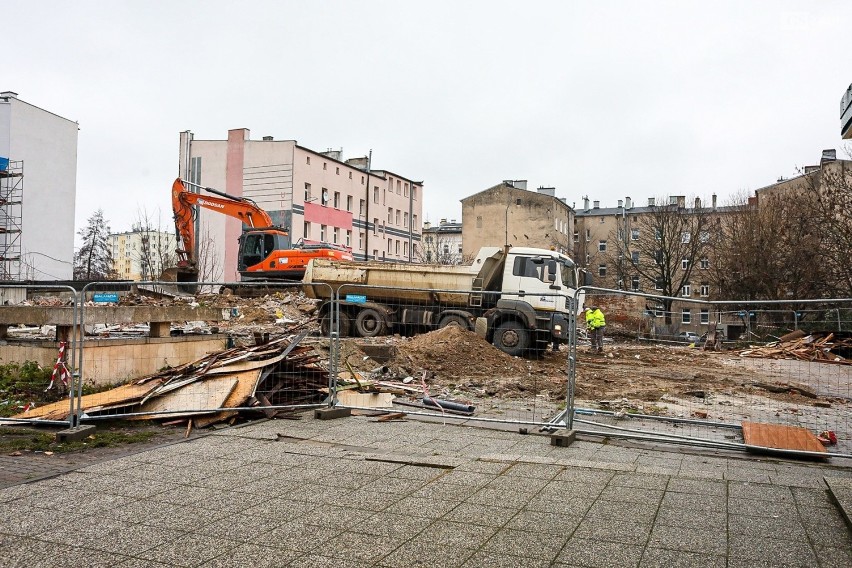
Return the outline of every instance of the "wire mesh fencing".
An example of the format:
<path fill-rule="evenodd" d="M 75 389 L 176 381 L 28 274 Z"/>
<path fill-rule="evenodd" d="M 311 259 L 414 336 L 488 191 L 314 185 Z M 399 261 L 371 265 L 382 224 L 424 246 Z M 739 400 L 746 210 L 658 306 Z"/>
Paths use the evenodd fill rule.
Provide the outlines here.
<path fill-rule="evenodd" d="M 74 333 L 80 319 L 78 295 L 73 287 L 62 285 L 2 285 L 0 289 L 0 381 L 0 423 L 14 424 L 46 421 L 34 415 L 37 408 L 51 404 L 64 410 L 49 423 L 57 425 L 70 425 L 76 386 L 73 362 L 80 348 L 78 334 Z"/>
<path fill-rule="evenodd" d="M 850 408 L 852 397 L 851 333 L 842 331 L 849 300 L 796 301 L 787 303 L 713 302 L 687 297 L 669 298 L 628 291 L 588 289 L 585 305 L 598 304 L 606 314 L 607 326 L 603 354 L 591 353 L 582 328 L 576 339 L 576 372 L 573 378 L 576 428 L 617 436 L 662 439 L 671 442 L 737 449 L 744 449 L 743 424 L 770 424 L 801 427 L 814 435 L 830 454 L 852 455 Z"/>
<path fill-rule="evenodd" d="M 345 284 L 337 289 L 334 308 L 339 312 L 341 342 L 337 397 L 341 405 L 364 411 L 379 408 L 384 412 L 396 411 L 443 419 L 467 419 L 505 425 L 510 428 L 544 424 L 564 406 L 566 391 L 568 326 L 566 308 L 568 297 L 565 293 L 537 294 L 535 300 L 550 307 L 546 310 L 533 310 L 530 298 L 480 290 L 373 286 Z M 365 380 L 375 392 L 367 394 L 362 393 Z M 375 367 L 367 369 L 362 366 L 363 361 L 375 362 Z"/>

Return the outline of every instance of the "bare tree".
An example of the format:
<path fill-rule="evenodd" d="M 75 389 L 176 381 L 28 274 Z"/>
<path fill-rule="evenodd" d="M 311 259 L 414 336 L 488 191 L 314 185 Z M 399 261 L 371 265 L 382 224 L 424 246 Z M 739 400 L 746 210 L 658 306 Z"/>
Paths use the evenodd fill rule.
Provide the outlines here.
<path fill-rule="evenodd" d="M 651 206 L 634 221 L 628 216 L 621 218 L 615 233 L 611 238 L 615 244 L 616 264 L 620 260 L 625 278 L 628 272 L 655 283 L 655 287 L 664 296 L 688 296 L 693 270 L 706 253 L 710 237 L 711 210 L 703 207 L 685 208 L 685 200 L 671 204 Z M 665 314 L 665 325 L 672 325 L 671 309 L 673 300 L 665 299 L 659 302 Z M 663 204 L 668 200 L 660 200 Z"/>
<path fill-rule="evenodd" d="M 213 282 L 220 281 L 223 276 L 223 267 L 221 263 L 221 256 L 218 251 L 215 240 L 212 237 L 206 227 L 202 233 L 201 238 L 196 239 L 197 247 L 197 256 L 198 280 L 204 282 Z"/>
<path fill-rule="evenodd" d="M 832 277 L 826 281 L 827 286 L 826 295 L 837 295 L 845 297 L 852 297 L 852 264 L 849 260 L 852 253 L 852 162 L 840 160 L 823 164 L 819 171 L 806 177 L 808 190 L 804 206 L 811 217 L 807 222 L 814 235 L 812 246 L 819 244 L 811 252 L 817 257 L 807 265 L 820 264 Z"/>
<path fill-rule="evenodd" d="M 448 235 L 436 231 L 424 232 L 420 245 L 415 249 L 413 257 L 418 263 L 427 264 L 450 265 L 462 264 L 467 260 L 472 260 L 464 256 L 460 249 L 458 240 Z"/>

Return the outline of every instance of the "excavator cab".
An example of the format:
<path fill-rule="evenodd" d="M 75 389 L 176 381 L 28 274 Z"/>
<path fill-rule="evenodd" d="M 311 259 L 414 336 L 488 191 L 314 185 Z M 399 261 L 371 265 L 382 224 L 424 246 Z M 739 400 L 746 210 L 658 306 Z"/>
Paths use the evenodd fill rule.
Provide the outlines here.
<path fill-rule="evenodd" d="M 289 248 L 289 240 L 286 234 L 280 231 L 266 231 L 250 231 L 243 233 L 240 239 L 240 243 L 238 269 L 241 273 L 246 271 L 251 267 L 265 264 L 266 259 L 270 257 L 275 250 L 285 250 Z M 263 266 L 258 270 L 270 269 L 274 269 L 275 266 Z"/>

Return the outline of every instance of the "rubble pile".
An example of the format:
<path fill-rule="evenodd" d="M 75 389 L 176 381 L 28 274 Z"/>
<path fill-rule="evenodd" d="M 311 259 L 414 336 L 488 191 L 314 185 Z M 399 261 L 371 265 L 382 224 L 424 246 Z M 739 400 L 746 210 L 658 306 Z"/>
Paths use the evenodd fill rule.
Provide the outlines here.
<path fill-rule="evenodd" d="M 312 348 L 299 344 L 306 335 L 304 331 L 297 335 L 290 335 L 249 347 L 237 347 L 210 354 L 189 364 L 165 370 L 106 391 L 82 397 L 81 407 L 85 417 L 132 414 L 136 420 L 188 420 L 198 427 L 234 419 L 241 410 L 256 414 L 251 408 L 259 406 L 267 417 L 277 416 L 281 411 L 269 407 L 320 403 L 326 396 L 328 373 L 320 364 L 320 357 Z M 70 405 L 64 400 L 20 413 L 16 418 L 39 418 L 47 420 L 66 420 Z"/>
<path fill-rule="evenodd" d="M 836 339 L 834 333 L 814 333 L 807 335 L 800 333 L 793 338 L 768 344 L 762 347 L 754 347 L 739 351 L 738 354 L 742 357 L 777 359 L 794 359 L 806 361 L 815 361 L 842 364 L 852 364 L 852 360 L 846 358 L 839 354 L 840 349 L 848 352 L 852 347 L 852 339 Z"/>

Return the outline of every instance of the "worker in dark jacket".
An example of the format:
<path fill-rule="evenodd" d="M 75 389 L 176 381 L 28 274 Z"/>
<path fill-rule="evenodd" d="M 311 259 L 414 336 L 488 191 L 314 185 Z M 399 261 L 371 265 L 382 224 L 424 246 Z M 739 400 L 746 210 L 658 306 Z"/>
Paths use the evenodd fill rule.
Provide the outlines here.
<path fill-rule="evenodd" d="M 591 306 L 585 310 L 587 327 L 591 342 L 591 348 L 592 352 L 603 353 L 603 335 L 606 324 L 604 315 L 598 306 Z"/>

